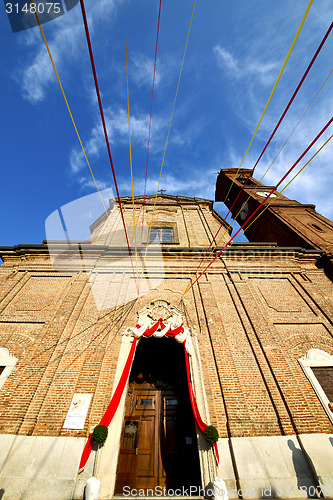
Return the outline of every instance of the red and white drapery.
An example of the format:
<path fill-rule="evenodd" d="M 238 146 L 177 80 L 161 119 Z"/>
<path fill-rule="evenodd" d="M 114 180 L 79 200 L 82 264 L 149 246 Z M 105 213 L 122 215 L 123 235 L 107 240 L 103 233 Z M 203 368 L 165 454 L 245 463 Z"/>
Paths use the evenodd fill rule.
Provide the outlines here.
<path fill-rule="evenodd" d="M 197 405 L 192 387 L 189 362 L 189 354 L 192 355 L 192 345 L 191 338 L 188 331 L 182 324 L 175 328 L 171 323 L 164 323 L 161 318 L 153 325 L 149 320 L 143 325 L 136 325 L 136 327 L 130 329 L 134 336 L 133 342 L 126 362 L 122 374 L 106 411 L 99 424 L 109 426 L 115 414 L 120 402 L 124 390 L 128 380 L 138 341 L 142 336 L 147 337 L 153 336 L 160 338 L 166 336 L 174 338 L 179 342 L 184 344 L 186 370 L 190 399 L 194 417 L 199 429 L 203 432 L 207 426 L 201 418 Z M 91 438 L 92 434 L 90 434 L 82 454 L 78 472 L 82 472 L 92 450 L 92 442 Z M 219 460 L 217 444 L 214 445 L 217 465 Z"/>
<path fill-rule="evenodd" d="M 204 431 L 208 425 L 202 420 L 196 401 L 193 390 L 191 382 L 191 378 L 189 360 L 188 353 L 185 348 L 185 356 L 186 370 L 189 393 L 193 414 L 196 422 L 201 432 L 205 432 Z M 219 465 L 219 455 L 217 443 L 214 444 L 215 456 L 216 464 Z"/>
<path fill-rule="evenodd" d="M 116 389 L 113 395 L 106 411 L 101 421 L 100 420 L 100 425 L 104 425 L 109 426 L 118 407 L 125 387 L 127 383 L 134 356 L 137 343 L 138 339 L 135 337 L 132 344 L 130 351 L 121 376 Z M 81 457 L 79 468 L 79 472 L 82 472 L 85 465 L 90 455 L 92 448 L 92 444 L 93 444 L 91 439 L 92 433 L 89 436 Z"/>
<path fill-rule="evenodd" d="M 134 336 L 139 338 L 143 336 L 148 337 L 155 336 L 153 337 L 160 338 L 164 336 L 174 338 L 178 343 L 183 343 L 188 353 L 191 355 L 193 350 L 192 345 L 191 338 L 188 330 L 183 325 L 183 323 L 177 327 L 174 327 L 172 323 L 164 323 L 161 317 L 154 325 L 149 319 L 144 325 L 140 326 L 138 323 L 135 328 L 128 329 L 133 333 Z"/>

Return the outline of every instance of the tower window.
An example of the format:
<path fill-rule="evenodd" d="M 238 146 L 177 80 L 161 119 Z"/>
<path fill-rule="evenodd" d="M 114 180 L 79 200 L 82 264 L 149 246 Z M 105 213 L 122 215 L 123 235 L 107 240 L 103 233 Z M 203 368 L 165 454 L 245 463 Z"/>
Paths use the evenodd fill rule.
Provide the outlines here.
<path fill-rule="evenodd" d="M 152 227 L 151 230 L 149 239 L 149 243 L 174 243 L 174 231 L 172 227 Z"/>
<path fill-rule="evenodd" d="M 245 175 L 237 178 L 237 181 L 244 185 L 246 182 L 246 186 L 256 186 L 256 183 L 249 179 Z"/>
<path fill-rule="evenodd" d="M 322 228 L 315 224 L 311 224 L 313 228 L 317 230 L 317 231 L 321 231 L 322 233 L 323 229 Z"/>

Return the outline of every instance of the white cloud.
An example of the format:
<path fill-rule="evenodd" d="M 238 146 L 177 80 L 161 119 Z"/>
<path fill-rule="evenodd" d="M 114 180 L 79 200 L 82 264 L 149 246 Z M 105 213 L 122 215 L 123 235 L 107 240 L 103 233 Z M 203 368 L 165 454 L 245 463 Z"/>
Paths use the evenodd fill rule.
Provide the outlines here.
<path fill-rule="evenodd" d="M 35 104 L 43 100 L 45 96 L 45 91 L 49 84 L 53 81 L 54 75 L 53 69 L 48 55 L 41 49 L 37 55 L 36 59 L 32 63 L 31 65 L 25 68 L 16 80 L 21 82 L 22 91 L 23 97 L 33 104 Z M 58 56 L 55 50 L 53 52 L 53 58 L 56 66 L 58 61 Z"/>
<path fill-rule="evenodd" d="M 232 89 L 233 96 L 231 100 L 234 112 L 246 126 L 249 132 L 247 141 L 240 146 L 239 141 L 229 144 L 229 150 L 225 164 L 238 168 L 251 138 L 268 97 L 269 88 L 265 91 L 267 96 L 263 98 L 263 93 L 255 80 L 247 79 L 240 62 L 220 46 L 221 50 L 215 50 L 220 65 L 224 67 L 237 80 Z M 263 181 L 266 185 L 275 185 L 309 145 L 331 116 L 330 111 L 333 105 L 329 80 L 295 131 Z M 282 194 L 303 203 L 317 203 L 317 211 L 330 218 L 333 216 L 333 205 L 330 187 L 333 182 L 333 172 L 331 166 L 331 159 L 333 152 L 333 144 L 328 144 Z M 329 67 L 318 71 L 311 70 L 299 93 L 257 167 L 253 177 L 259 179 L 268 167 L 313 98 L 329 72 Z M 244 162 L 242 167 L 252 169 L 297 85 L 302 75 L 295 63 L 288 66 L 281 80 Z M 312 156 L 333 131 L 328 130 L 325 134 L 301 161 L 294 171 L 280 187 L 279 192 L 292 177 Z M 247 77 L 254 71 L 255 65 L 246 63 Z M 301 72 L 305 70 L 307 61 L 302 59 Z M 263 78 L 269 72 L 269 66 L 262 71 Z"/>
<path fill-rule="evenodd" d="M 223 68 L 223 67 L 230 71 L 233 75 L 233 76 L 238 77 L 241 75 L 241 70 L 240 70 L 238 61 L 234 58 L 232 54 L 222 47 L 218 45 L 213 48 L 213 52 L 216 54 L 217 60 L 219 65 Z"/>
<path fill-rule="evenodd" d="M 116 112 L 110 108 L 105 108 L 105 118 L 108 134 L 110 144 L 124 145 L 128 144 L 128 119 L 127 110 L 119 107 Z M 88 134 L 88 138 L 84 143 L 84 147 L 89 161 L 95 160 L 99 157 L 102 150 L 106 147 L 104 133 L 99 115 L 98 115 L 95 125 Z M 143 148 L 147 147 L 148 126 L 149 118 L 148 114 L 134 114 L 130 116 L 131 134 L 131 141 L 133 146 L 138 145 Z M 72 174 L 77 174 L 87 165 L 82 150 L 76 145 L 71 151 L 69 160 Z M 152 139 L 150 145 L 150 152 L 153 153 L 157 151 L 157 139 L 166 126 L 165 121 L 155 117 L 152 121 Z"/>
<path fill-rule="evenodd" d="M 192 197 L 199 197 L 214 200 L 215 192 L 216 173 L 214 169 L 208 169 L 210 170 L 195 168 L 189 168 L 187 174 L 184 175 L 184 169 L 182 169 L 182 177 L 178 177 L 173 173 L 162 173 L 159 189 L 165 190 L 166 194 L 177 195 L 182 195 Z M 147 181 L 147 193 L 155 195 L 157 187 L 158 181 L 158 176 L 150 176 Z M 121 179 L 118 183 L 122 195 L 129 195 L 131 192 L 131 185 L 130 180 L 125 180 Z M 135 195 L 142 195 L 144 191 L 144 179 L 140 178 L 134 179 Z"/>
<path fill-rule="evenodd" d="M 147 57 L 141 54 L 133 53 L 131 57 L 132 68 L 130 72 L 131 78 L 135 82 L 138 87 L 146 86 L 150 89 L 152 87 L 154 67 L 154 60 Z M 161 61 L 157 60 L 156 68 L 155 73 L 155 87 L 158 87 L 161 81 L 162 65 Z"/>
<path fill-rule="evenodd" d="M 212 49 L 215 55 L 219 66 L 226 71 L 229 77 L 238 79 L 245 78 L 250 78 L 266 86 L 271 84 L 274 78 L 278 66 L 277 63 L 265 63 L 255 60 L 248 59 L 243 61 L 238 60 L 234 55 L 219 45 L 217 45 Z"/>
<path fill-rule="evenodd" d="M 97 185 L 100 192 L 104 190 L 109 190 L 110 188 L 110 183 L 106 182 L 105 181 L 98 178 L 96 178 L 96 183 L 95 185 L 95 183 L 91 176 L 90 177 L 82 175 L 77 178 L 77 179 L 82 189 L 87 190 L 89 190 L 93 192 L 96 191 L 96 186 L 97 183 Z M 104 203 L 108 201 L 107 199 L 103 199 Z"/>
<path fill-rule="evenodd" d="M 29 48 L 31 55 L 18 71 L 14 78 L 21 88 L 23 97 L 33 104 L 36 104 L 44 100 L 48 89 L 52 85 L 58 85 L 50 59 L 38 28 L 37 27 L 27 32 L 25 37 L 23 37 L 25 45 Z M 67 60 L 71 59 L 71 64 L 79 58 L 83 48 L 86 50 L 86 45 L 84 41 L 84 32 L 81 17 L 80 7 L 78 6 L 73 10 L 61 17 L 48 23 L 48 32 L 47 41 L 55 64 L 58 72 L 61 73 Z M 95 24 L 100 20 L 109 17 L 113 14 L 115 7 L 120 0 L 101 0 L 98 2 L 94 2 L 93 10 L 88 8 L 91 1 L 87 1 L 86 9 L 90 14 L 88 17 L 89 28 L 92 35 Z"/>
<path fill-rule="evenodd" d="M 289 131 L 287 126 L 271 144 L 256 168 L 253 176 L 259 181 L 270 165 L 269 171 L 261 181 L 267 185 L 276 185 L 309 145 L 328 120 L 328 112 L 321 106 L 312 112 L 306 121 L 299 126 L 273 164 L 271 165 Z M 331 167 L 333 151 L 333 139 L 332 139 L 292 182 L 283 192 L 285 196 L 303 203 L 314 203 L 315 199 L 317 204 L 316 210 L 332 220 L 333 208 L 331 189 L 333 182 L 333 171 Z M 318 141 L 303 158 L 278 189 L 280 193 L 286 185 L 292 178 L 318 150 L 323 143 L 332 135 L 332 124 Z M 231 146 L 227 155 L 228 159 L 226 163 L 238 169 L 242 158 L 237 149 Z M 252 149 L 244 160 L 243 168 L 252 169 L 261 151 Z M 326 104 L 328 110 L 333 104 L 330 99 Z"/>

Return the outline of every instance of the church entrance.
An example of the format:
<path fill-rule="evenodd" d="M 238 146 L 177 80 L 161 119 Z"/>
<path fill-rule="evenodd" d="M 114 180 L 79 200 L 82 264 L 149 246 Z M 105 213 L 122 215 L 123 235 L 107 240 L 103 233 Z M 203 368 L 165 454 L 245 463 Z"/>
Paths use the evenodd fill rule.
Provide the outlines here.
<path fill-rule="evenodd" d="M 184 346 L 173 339 L 164 337 L 159 339 L 152 337 L 141 339 L 136 352 L 130 376 L 123 429 L 122 433 L 116 483 L 116 494 L 128 494 L 130 489 L 151 489 L 153 494 L 156 487 L 171 489 L 201 485 L 201 480 L 197 441 L 194 420 L 189 398 L 185 369 Z"/>

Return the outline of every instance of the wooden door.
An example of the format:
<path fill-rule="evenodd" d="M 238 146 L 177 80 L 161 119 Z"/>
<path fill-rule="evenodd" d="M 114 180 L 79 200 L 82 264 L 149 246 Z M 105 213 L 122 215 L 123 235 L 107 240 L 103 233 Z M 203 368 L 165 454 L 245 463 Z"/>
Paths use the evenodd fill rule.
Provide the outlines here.
<path fill-rule="evenodd" d="M 144 389 L 138 388 L 134 385 L 129 391 L 126 407 L 126 414 L 123 427 L 118 465 L 116 489 L 116 494 L 122 494 L 124 485 L 133 488 L 153 488 L 158 484 L 159 470 L 159 430 L 160 424 L 159 420 L 160 410 L 160 391 L 153 388 Z M 133 433 L 132 440 L 127 440 L 128 426 L 133 424 L 135 421 L 135 428 L 130 429 Z"/>
<path fill-rule="evenodd" d="M 159 470 L 159 425 L 160 403 L 160 395 L 158 390 L 152 388 L 149 390 L 134 390 L 135 409 L 135 413 L 140 419 L 140 431 L 138 439 L 137 458 L 137 466 L 135 488 L 153 488 L 158 484 Z"/>
<path fill-rule="evenodd" d="M 153 489 L 157 486 L 176 488 L 198 483 L 198 462 L 194 462 L 197 455 L 195 429 L 188 424 L 191 417 L 180 394 L 174 390 L 157 389 L 153 387 L 146 389 L 138 387 L 134 384 L 130 391 L 127 401 L 118 466 L 116 488 L 116 494 L 123 494 L 123 487 L 126 486 L 132 489 Z"/>
<path fill-rule="evenodd" d="M 137 447 L 138 435 L 140 423 L 140 419 L 134 416 L 132 417 L 125 417 L 121 440 L 117 479 L 116 492 L 122 494 L 124 485 L 133 488 L 135 484 L 137 461 Z"/>
<path fill-rule="evenodd" d="M 163 390 L 161 393 L 161 418 L 160 441 L 161 469 L 161 473 L 160 484 L 169 488 L 175 488 L 181 486 L 182 472 L 181 459 L 182 461 L 183 429 L 181 423 L 181 402 L 179 396 L 175 391 L 169 390 Z"/>
<path fill-rule="evenodd" d="M 172 339 L 151 339 L 141 341 L 137 349 L 130 376 L 118 465 L 115 494 L 124 494 L 124 486 L 134 489 L 153 490 L 157 486 L 171 488 L 200 484 L 200 468 L 194 420 L 190 404 L 185 370 L 183 346 L 178 344 Z"/>

